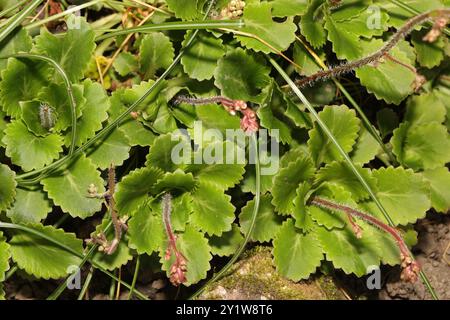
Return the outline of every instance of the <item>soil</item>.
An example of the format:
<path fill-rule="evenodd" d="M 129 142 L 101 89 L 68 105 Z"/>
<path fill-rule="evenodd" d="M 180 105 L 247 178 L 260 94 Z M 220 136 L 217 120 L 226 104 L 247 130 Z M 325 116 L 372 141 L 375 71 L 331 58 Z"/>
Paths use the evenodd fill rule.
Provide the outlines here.
<path fill-rule="evenodd" d="M 440 299 L 445 300 L 450 300 L 450 215 L 431 215 L 426 219 L 417 224 L 416 229 L 419 233 L 418 244 L 413 248 L 413 252 L 422 268 Z M 413 284 L 403 282 L 399 280 L 399 269 L 391 273 L 388 278 L 383 290 L 380 291 L 379 298 L 388 300 L 395 299 L 420 300 L 433 298 L 420 280 Z"/>

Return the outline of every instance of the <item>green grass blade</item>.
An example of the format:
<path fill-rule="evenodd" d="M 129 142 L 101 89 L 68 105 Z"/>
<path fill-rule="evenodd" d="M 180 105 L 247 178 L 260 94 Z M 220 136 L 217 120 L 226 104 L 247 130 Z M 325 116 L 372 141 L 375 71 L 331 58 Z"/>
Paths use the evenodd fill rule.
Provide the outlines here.
<path fill-rule="evenodd" d="M 4 40 L 11 32 L 25 20 L 28 16 L 43 0 L 36 0 L 32 1 L 24 8 L 15 15 L 8 20 L 8 22 L 3 28 L 0 32 L 0 42 Z"/>

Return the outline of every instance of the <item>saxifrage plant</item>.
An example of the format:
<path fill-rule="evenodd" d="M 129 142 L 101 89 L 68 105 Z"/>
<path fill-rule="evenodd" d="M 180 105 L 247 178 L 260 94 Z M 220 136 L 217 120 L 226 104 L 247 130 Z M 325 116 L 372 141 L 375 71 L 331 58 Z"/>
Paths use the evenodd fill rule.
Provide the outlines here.
<path fill-rule="evenodd" d="M 279 273 L 295 281 L 308 278 L 327 260 L 347 274 L 365 275 L 369 266 L 402 264 L 404 280 L 415 281 L 421 271 L 407 247 L 415 243 L 413 224 L 430 210 L 446 213 L 450 207 L 450 174 L 446 165 L 450 160 L 448 68 L 448 31 L 446 27 L 450 13 L 446 1 L 295 1 L 238 1 L 174 0 L 141 2 L 91 1 L 92 10 L 109 13 L 99 22 L 75 17 L 59 4 L 60 12 L 46 19 L 30 22 L 25 19 L 42 1 L 32 1 L 23 8 L 7 3 L 2 9 L 7 20 L 0 31 L 0 107 L 0 212 L 0 282 L 19 269 L 37 278 L 58 279 L 70 275 L 72 266 L 91 264 L 144 300 L 144 295 L 115 275 L 115 271 L 136 258 L 136 277 L 140 258 L 156 261 L 175 285 L 189 286 L 207 278 L 213 256 L 232 256 L 228 265 L 211 277 L 209 283 L 224 274 L 250 241 L 273 244 L 273 261 Z M 181 142 L 193 157 L 209 150 L 258 148 L 258 128 L 266 128 L 283 147 L 277 174 L 260 175 L 270 152 L 257 154 L 257 163 L 174 164 L 171 153 Z M 191 146 L 196 121 L 225 133 L 227 129 L 243 129 L 250 137 L 248 147 L 224 140 L 202 141 L 201 149 Z M 47 215 L 85 219 L 103 212 L 103 219 L 89 239 L 81 239 L 60 227 L 47 223 Z M 64 16 L 69 28 L 59 35 L 49 31 L 49 24 Z M 362 91 L 372 95 L 371 106 L 358 96 Z M 180 140 L 175 131 L 185 128 L 190 137 Z M 50 298 L 57 298 L 65 288 L 64 282 Z M 123 7 L 133 11 L 121 21 Z M 434 293 L 423 272 L 420 276 Z"/>

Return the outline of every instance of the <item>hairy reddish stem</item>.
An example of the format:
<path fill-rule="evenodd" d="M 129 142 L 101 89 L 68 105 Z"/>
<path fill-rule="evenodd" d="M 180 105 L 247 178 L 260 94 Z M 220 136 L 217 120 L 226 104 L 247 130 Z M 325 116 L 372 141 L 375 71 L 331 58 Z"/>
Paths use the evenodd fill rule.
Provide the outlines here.
<path fill-rule="evenodd" d="M 415 26 L 433 18 L 441 20 L 450 16 L 450 9 L 438 9 L 440 10 L 435 10 L 424 13 L 411 18 L 398 30 L 382 48 L 368 56 L 358 60 L 353 61 L 325 70 L 320 71 L 308 77 L 296 81 L 296 84 L 301 87 L 315 82 L 322 79 L 326 79 L 350 72 L 358 68 L 378 62 L 382 58 L 402 40 L 414 30 Z M 442 26 L 442 22 L 441 24 L 438 26 Z"/>
<path fill-rule="evenodd" d="M 162 213 L 163 221 L 168 239 L 168 245 L 165 256 L 165 260 L 170 260 L 173 253 L 175 256 L 175 260 L 170 269 L 170 280 L 173 285 L 178 286 L 186 281 L 187 261 L 183 255 L 177 248 L 176 242 L 177 238 L 173 231 L 171 224 L 172 201 L 172 197 L 169 193 L 165 193 L 162 198 Z"/>
<path fill-rule="evenodd" d="M 350 207 L 332 202 L 326 199 L 315 196 L 311 201 L 311 204 L 320 207 L 330 210 L 339 212 L 343 212 L 349 216 L 357 218 L 366 221 L 366 222 L 391 235 L 395 240 L 400 250 L 402 263 L 401 264 L 403 269 L 401 277 L 404 280 L 410 282 L 415 282 L 418 278 L 420 268 L 418 264 L 411 255 L 408 248 L 398 230 L 386 224 L 374 217 Z"/>

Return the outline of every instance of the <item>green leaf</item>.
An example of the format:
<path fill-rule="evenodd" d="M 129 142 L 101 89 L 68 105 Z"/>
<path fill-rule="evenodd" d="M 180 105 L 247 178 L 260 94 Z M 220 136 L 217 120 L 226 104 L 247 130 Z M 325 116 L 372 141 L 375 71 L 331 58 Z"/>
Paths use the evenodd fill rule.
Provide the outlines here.
<path fill-rule="evenodd" d="M 416 222 L 416 220 L 425 216 L 426 212 L 431 206 L 429 195 L 429 188 L 421 176 L 408 169 L 388 167 L 389 168 L 381 168 L 372 172 L 373 177 L 377 178 L 378 190 L 376 194 L 378 198 L 396 225 L 399 224 L 404 225 Z"/>
<path fill-rule="evenodd" d="M 176 152 L 176 148 L 180 147 L 182 151 L 183 150 L 191 150 L 189 142 L 184 138 L 169 134 L 164 134 L 166 135 L 161 135 L 157 138 L 155 140 L 150 149 L 150 151 L 146 158 L 146 165 L 161 169 L 164 171 L 168 171 L 172 172 L 181 167 L 182 167 L 182 163 L 178 164 L 174 163 L 173 159 L 172 152 Z"/>
<path fill-rule="evenodd" d="M 311 231 L 315 223 L 312 218 L 306 205 L 311 191 L 311 185 L 306 182 L 300 184 L 296 191 L 296 196 L 294 200 L 294 210 L 292 215 L 295 219 L 295 226 L 304 232 L 308 232 Z"/>
<path fill-rule="evenodd" d="M 215 37 L 209 33 L 204 31 L 200 31 L 195 39 L 195 42 L 186 48 L 181 60 L 184 70 L 191 78 L 199 80 L 208 80 L 213 77 L 217 62 L 225 53 L 225 49 L 221 39 Z M 192 32 L 186 32 L 185 39 L 181 45 L 186 45 L 187 40 L 191 38 Z"/>
<path fill-rule="evenodd" d="M 137 251 L 139 255 L 144 253 L 151 255 L 154 251 L 158 251 L 161 247 L 165 238 L 164 228 L 162 221 L 161 211 L 153 211 L 149 205 L 144 204 L 138 208 L 133 216 L 129 221 L 128 226 L 129 228 L 127 233 L 129 238 L 129 246 Z"/>
<path fill-rule="evenodd" d="M 368 65 L 356 70 L 356 75 L 369 92 L 374 94 L 377 99 L 398 105 L 400 102 L 414 91 L 413 84 L 415 79 L 415 75 L 413 71 L 406 67 L 390 60 L 386 59 L 382 62 L 378 63 L 376 67 Z M 379 49 L 384 45 L 383 41 L 378 40 L 365 41 L 361 40 L 361 46 L 363 50 L 361 57 L 371 54 Z M 413 67 L 412 63 L 404 52 L 402 52 L 399 48 L 395 48 L 390 51 L 390 55 L 408 66 Z"/>
<path fill-rule="evenodd" d="M 160 193 L 167 190 L 178 189 L 184 191 L 191 191 L 194 187 L 196 183 L 192 173 L 186 173 L 180 169 L 175 170 L 177 171 L 166 173 L 162 178 L 158 180 L 154 186 L 153 191 L 156 195 Z"/>
<path fill-rule="evenodd" d="M 298 15 L 302 15 L 306 11 L 307 5 L 308 0 L 273 0 L 272 2 L 271 0 L 272 8 L 272 15 L 275 17 L 294 16 Z"/>
<path fill-rule="evenodd" d="M 358 136 L 360 122 L 356 115 L 355 111 L 350 109 L 344 105 L 338 106 L 325 106 L 324 108 L 319 114 L 320 119 L 327 125 L 333 135 L 346 153 L 350 152 Z M 309 131 L 309 135 L 308 146 L 311 154 L 317 165 L 323 162 L 328 163 L 333 161 L 342 159 L 342 156 L 332 142 L 319 126 L 316 123 L 313 129 Z"/>
<path fill-rule="evenodd" d="M 70 252 L 51 242 L 36 235 L 23 231 L 18 231 L 12 238 L 9 243 L 12 257 L 17 264 L 19 268 L 25 270 L 25 272 L 38 278 L 49 279 L 57 279 L 66 276 L 70 271 L 70 267 L 77 266 L 81 263 L 81 259 Z M 52 226 L 44 226 L 40 224 L 28 225 L 35 230 L 70 248 L 81 255 L 83 252 L 82 240 L 76 238 L 73 233 L 66 233 L 61 229 L 57 229 Z"/>
<path fill-rule="evenodd" d="M 228 53 L 218 61 L 214 74 L 216 86 L 221 89 L 221 94 L 231 99 L 238 99 L 246 101 L 250 101 L 258 103 L 262 98 L 260 94 L 262 89 L 270 83 L 270 79 L 269 75 L 270 69 L 265 64 L 263 60 L 253 54 L 247 52 L 239 47 L 235 49 L 228 51 Z"/>
<path fill-rule="evenodd" d="M 379 3 L 383 6 L 380 8 L 384 11 L 388 12 L 390 17 L 389 22 L 389 26 L 393 26 L 397 28 L 403 25 L 407 20 L 415 15 L 394 3 L 390 1 L 384 0 Z M 418 12 L 424 12 L 444 7 L 441 0 L 429 0 L 425 1 L 419 0 L 402 0 L 402 4 L 403 3 L 414 9 Z"/>
<path fill-rule="evenodd" d="M 243 177 L 245 170 L 245 164 L 233 163 L 214 163 L 210 164 L 191 164 L 187 166 L 186 171 L 188 172 L 192 172 L 197 179 L 201 182 L 206 182 L 214 185 L 218 188 L 225 190 L 232 187 L 238 183 Z M 228 150 L 234 150 L 236 146 L 235 144 L 229 141 L 224 142 L 219 142 L 221 148 L 223 148 L 224 152 Z M 204 150 L 200 150 L 201 153 Z M 224 156 L 228 153 L 224 153 Z"/>
<path fill-rule="evenodd" d="M 127 243 L 127 237 L 125 234 L 122 238 L 118 245 L 116 250 L 113 254 L 109 255 L 104 253 L 105 252 L 98 251 L 93 255 L 92 260 L 106 269 L 112 271 L 117 269 L 124 265 L 133 258 L 132 251 Z M 97 234 L 104 233 L 108 242 L 114 240 L 114 228 L 110 227 L 105 234 L 104 231 L 106 227 L 109 223 L 109 219 L 104 218 L 102 223 L 98 225 L 94 233 Z"/>
<path fill-rule="evenodd" d="M 148 168 L 144 167 L 144 168 L 137 169 L 131 172 L 122 179 L 116 186 L 116 192 L 114 197 L 116 201 L 116 207 L 120 215 L 132 215 L 140 206 L 144 204 L 155 183 L 163 177 L 163 172 L 156 168 Z"/>
<path fill-rule="evenodd" d="M 11 208 L 7 211 L 7 215 L 13 223 L 21 224 L 30 223 L 38 223 L 42 220 L 46 218 L 48 213 L 52 211 L 51 205 L 44 192 L 39 188 L 35 189 L 17 189 L 16 200 Z"/>
<path fill-rule="evenodd" d="M 445 213 L 450 209 L 450 173 L 447 167 L 440 167 L 431 170 L 427 170 L 422 173 L 423 178 L 430 183 L 431 191 L 431 204 L 437 211 Z"/>
<path fill-rule="evenodd" d="M 217 255 L 222 257 L 231 255 L 235 253 L 241 244 L 245 240 L 241 233 L 239 227 L 233 223 L 231 231 L 225 232 L 220 236 L 212 236 L 209 240 L 209 244 L 211 248 L 211 252 L 213 255 Z"/>
<path fill-rule="evenodd" d="M 408 122 L 413 125 L 418 125 L 427 124 L 432 122 L 443 123 L 446 117 L 446 110 L 445 106 L 434 93 L 423 93 L 425 94 L 411 96 L 407 102 L 407 109 L 404 120 Z"/>
<path fill-rule="evenodd" d="M 207 277 L 207 272 L 210 268 L 210 261 L 212 257 L 210 253 L 211 249 L 207 240 L 202 233 L 196 230 L 192 226 L 188 225 L 184 233 L 179 236 L 177 240 L 177 248 L 187 260 L 187 270 L 186 274 L 187 282 L 183 285 L 189 286 Z M 165 249 L 160 251 L 162 267 L 164 271 L 169 271 L 174 259 L 173 253 L 170 260 L 164 260 Z"/>
<path fill-rule="evenodd" d="M 83 82 L 85 104 L 77 106 L 82 110 L 82 116 L 77 121 L 77 135 L 76 144 L 78 147 L 94 136 L 96 132 L 102 128 L 102 124 L 108 117 L 107 111 L 110 107 L 110 102 L 106 93 L 100 83 L 92 82 L 89 78 Z M 71 130 L 65 135 L 65 145 L 69 147 L 71 140 Z M 67 114 L 70 113 L 67 108 L 63 111 Z"/>
<path fill-rule="evenodd" d="M 207 104 L 209 105 L 204 105 L 199 108 L 197 108 L 196 113 L 198 120 L 201 121 L 201 125 L 206 129 L 215 129 L 219 130 L 224 136 L 227 129 L 240 129 L 240 122 L 239 117 L 233 116 L 222 107 L 216 104 Z"/>
<path fill-rule="evenodd" d="M 2 141 L 6 144 L 6 155 L 11 158 L 12 162 L 22 167 L 23 171 L 30 171 L 34 169 L 39 169 L 51 163 L 53 160 L 58 158 L 61 151 L 63 151 L 62 147 L 63 141 L 61 136 L 55 134 L 51 134 L 45 137 L 38 137 L 29 131 L 23 122 L 19 120 L 16 120 L 7 125 L 4 137 Z"/>
<path fill-rule="evenodd" d="M 302 17 L 300 23 L 300 30 L 301 32 L 312 46 L 317 49 L 323 46 L 326 42 L 326 31 L 323 25 L 323 20 L 317 16 L 319 10 L 322 10 L 318 7 L 323 6 L 324 0 L 312 0 L 309 1 L 306 13 Z"/>
<path fill-rule="evenodd" d="M 353 198 L 357 201 L 369 198 L 369 194 L 362 186 L 360 182 L 346 162 L 342 161 L 338 162 L 333 162 L 320 169 L 317 173 L 315 183 L 319 184 L 322 183 L 335 184 L 342 187 L 346 190 L 351 193 Z M 364 168 L 360 165 L 355 165 L 360 174 L 369 185 L 373 191 L 376 189 L 376 179 L 372 177 L 370 169 Z"/>
<path fill-rule="evenodd" d="M 283 215 L 292 214 L 294 207 L 293 202 L 296 196 L 296 191 L 300 183 L 307 181 L 313 177 L 315 170 L 312 161 L 307 157 L 303 155 L 290 164 L 285 168 L 281 169 L 274 179 L 272 191 L 273 198 L 272 203 L 276 208 L 279 213 Z"/>
<path fill-rule="evenodd" d="M 13 202 L 16 196 L 16 186 L 17 184 L 15 178 L 15 172 L 13 171 L 7 166 L 3 164 L 0 164 L 0 185 L 2 186 L 0 189 L 0 212 L 4 210 L 8 209 Z"/>
<path fill-rule="evenodd" d="M 336 54 L 339 59 L 344 59 L 353 60 L 358 58 L 362 54 L 362 49 L 359 41 L 359 37 L 355 34 L 349 31 L 345 28 L 336 23 L 330 15 L 326 17 L 325 27 L 328 32 L 328 40 L 332 42 L 333 46 L 333 50 Z"/>
<path fill-rule="evenodd" d="M 354 18 L 360 14 L 367 9 L 367 7 L 371 4 L 372 0 L 346 0 L 345 4 L 332 9 L 331 14 L 335 21 L 348 20 Z"/>
<path fill-rule="evenodd" d="M 0 56 L 6 56 L 14 54 L 21 52 L 29 52 L 32 47 L 32 39 L 28 33 L 26 29 L 20 28 L 10 33 L 9 36 L 4 39 L 0 44 Z M 0 72 L 7 67 L 8 59 L 0 59 Z"/>
<path fill-rule="evenodd" d="M 215 186 L 205 183 L 201 183 L 192 195 L 193 200 L 192 204 L 193 212 L 190 218 L 190 221 L 202 230 L 210 235 L 220 235 L 224 232 L 231 230 L 231 225 L 235 218 L 234 213 L 235 207 L 230 203 L 231 197 L 228 195 L 224 194 L 222 190 L 215 187 Z"/>
<path fill-rule="evenodd" d="M 124 77 L 130 74 L 139 70 L 139 64 L 136 56 L 128 52 L 121 52 L 114 61 L 113 66 L 116 71 L 120 76 Z M 142 50 L 141 53 L 142 55 Z"/>
<path fill-rule="evenodd" d="M 399 162 L 407 166 L 416 170 L 421 169 L 432 169 L 443 166 L 450 161 L 450 137 L 445 126 L 435 122 L 415 126 L 410 128 L 405 121 L 399 128 L 395 130 L 391 142 L 393 146 L 393 152 L 398 158 Z"/>
<path fill-rule="evenodd" d="M 72 82 L 75 82 L 83 77 L 84 72 L 88 66 L 90 59 L 94 52 L 95 46 L 95 34 L 90 25 L 84 19 L 80 19 L 80 28 L 69 29 L 63 36 L 56 36 L 45 29 L 36 39 L 36 47 L 37 51 L 55 60 L 67 74 L 69 78 Z M 55 70 L 55 75 L 58 74 Z"/>
<path fill-rule="evenodd" d="M 175 119 L 171 112 L 165 99 L 158 99 L 159 105 L 158 112 L 157 112 L 155 121 L 153 122 L 152 129 L 156 132 L 161 134 L 170 133 L 176 131 L 178 127 Z"/>
<path fill-rule="evenodd" d="M 10 58 L 8 62 L 7 68 L 2 71 L 2 80 L 0 83 L 0 98 L 4 112 L 13 117 L 19 117 L 21 113 L 20 101 L 26 101 L 34 99 L 43 87 L 47 87 L 48 83 L 49 71 L 48 66 L 45 62 L 26 59 L 19 60 Z"/>
<path fill-rule="evenodd" d="M 71 126 L 72 122 L 72 114 L 66 87 L 62 84 L 56 84 L 52 83 L 41 91 L 39 95 L 39 100 L 44 102 L 54 109 L 56 117 L 56 121 L 55 125 L 53 129 L 58 132 L 65 130 Z M 83 96 L 84 92 L 84 87 L 80 85 L 72 86 L 74 98 L 76 103 L 76 113 L 77 119 L 81 114 L 82 107 L 88 101 Z"/>
<path fill-rule="evenodd" d="M 330 231 L 322 227 L 317 227 L 316 230 L 317 237 L 326 255 L 327 260 L 332 262 L 335 268 L 339 268 L 348 274 L 353 273 L 357 276 L 360 277 L 366 274 L 368 266 L 379 265 L 380 261 L 378 250 L 377 241 L 364 232 L 361 239 L 358 239 L 352 230 L 348 227 L 341 230 L 337 229 Z"/>
<path fill-rule="evenodd" d="M 301 69 L 295 69 L 301 75 L 309 76 L 321 70 L 321 68 L 316 61 L 306 49 L 304 45 L 295 42 L 293 49 L 293 59 L 295 63 L 301 67 Z M 315 53 L 322 59 L 320 60 L 325 60 L 325 53 L 321 50 L 315 50 Z"/>
<path fill-rule="evenodd" d="M 282 217 L 275 213 L 275 207 L 271 204 L 272 198 L 270 195 L 262 195 L 261 197 L 259 210 L 257 214 L 254 228 L 250 238 L 252 241 L 267 242 L 273 239 L 281 227 L 283 221 Z M 255 203 L 255 199 L 252 199 L 243 207 L 239 216 L 239 223 L 244 234 L 247 234 L 252 218 Z"/>
<path fill-rule="evenodd" d="M 171 42 L 169 38 L 161 32 L 156 32 L 145 35 L 140 45 L 140 70 L 144 75 L 144 79 L 153 78 L 158 70 L 162 69 L 166 69 L 172 62 L 174 57 L 174 50 Z"/>
<path fill-rule="evenodd" d="M 350 155 L 352 161 L 356 164 L 360 164 L 362 165 L 367 163 L 374 159 L 377 154 L 381 151 L 381 146 L 371 133 L 365 128 L 362 123 L 360 126 L 359 136 Z"/>
<path fill-rule="evenodd" d="M 276 22 L 273 20 L 271 12 L 272 4 L 267 2 L 263 2 L 259 3 L 251 3 L 245 6 L 243 17 L 246 25 L 241 29 L 245 32 L 256 35 L 275 49 L 273 49 L 262 43 L 256 39 L 250 37 L 240 36 L 235 37 L 246 47 L 255 51 L 260 51 L 266 53 L 281 51 L 286 50 L 295 39 L 295 34 L 297 27 L 293 22 L 293 17 L 288 17 L 284 22 Z"/>
<path fill-rule="evenodd" d="M 57 205 L 61 207 L 62 211 L 68 213 L 73 217 L 86 218 L 101 210 L 102 200 L 88 197 L 88 190 L 91 183 L 96 187 L 99 194 L 104 193 L 103 181 L 100 176 L 100 172 L 96 170 L 96 168 L 89 159 L 84 156 L 80 156 L 77 160 L 68 165 L 64 170 L 54 173 L 41 181 L 45 191 L 48 193 L 48 197 Z"/>
<path fill-rule="evenodd" d="M 184 193 L 177 196 L 173 196 L 172 201 L 172 226 L 174 230 L 179 231 L 184 231 L 190 215 L 193 211 L 192 207 L 192 203 L 193 199 L 190 193 Z"/>
<path fill-rule="evenodd" d="M 103 170 L 111 166 L 109 165 L 120 166 L 123 164 L 125 160 L 129 158 L 129 153 L 131 148 L 127 139 L 123 132 L 118 130 L 114 130 L 96 143 L 94 145 L 92 148 L 88 149 L 87 154 L 88 158 L 99 168 Z"/>
<path fill-rule="evenodd" d="M 425 41 L 422 39 L 429 30 L 423 30 L 418 32 L 414 32 L 411 37 L 411 41 L 416 51 L 417 55 L 417 59 L 420 65 L 428 68 L 432 68 L 440 64 L 444 58 L 444 48 L 446 44 L 443 37 L 439 37 L 437 40 L 432 43 Z"/>
<path fill-rule="evenodd" d="M 320 246 L 314 233 L 302 233 L 297 229 L 294 226 L 292 219 L 288 219 L 281 227 L 274 241 L 274 250 L 273 248 L 274 263 L 278 272 L 282 275 L 294 281 L 298 281 L 302 279 L 307 279 L 311 273 L 315 272 L 317 267 L 320 266 L 323 255 L 321 246 Z"/>
<path fill-rule="evenodd" d="M 0 232 L 0 282 L 3 282 L 5 278 L 5 272 L 9 270 L 10 266 L 9 265 L 9 260 L 11 256 L 10 249 L 10 245 L 6 242 L 6 238 L 4 237 L 2 232 Z"/>
<path fill-rule="evenodd" d="M 176 17 L 185 20 L 192 20 L 201 16 L 201 9 L 203 9 L 199 6 L 204 4 L 204 1 L 192 0 L 187 1 L 183 0 L 166 0 L 167 4 L 170 10 L 170 11 L 174 12 Z"/>

